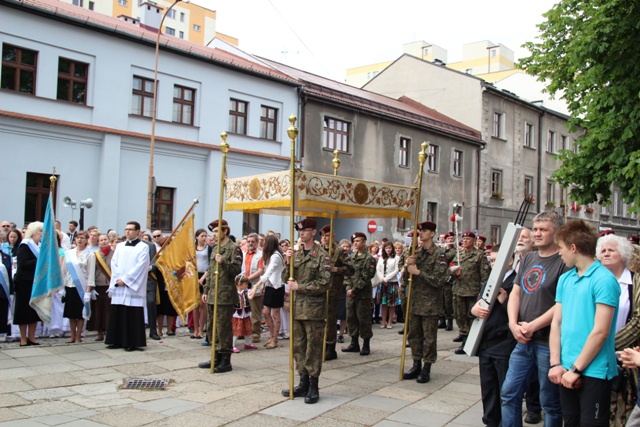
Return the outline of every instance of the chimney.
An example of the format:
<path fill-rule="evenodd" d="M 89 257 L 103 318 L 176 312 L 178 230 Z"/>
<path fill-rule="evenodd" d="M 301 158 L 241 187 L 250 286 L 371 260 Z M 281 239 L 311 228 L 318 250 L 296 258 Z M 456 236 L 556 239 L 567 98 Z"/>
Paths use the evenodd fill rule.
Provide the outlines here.
<path fill-rule="evenodd" d="M 162 14 L 163 8 L 153 3 L 145 2 L 140 5 L 140 27 L 156 32 L 158 32 L 160 24 L 162 20 Z"/>

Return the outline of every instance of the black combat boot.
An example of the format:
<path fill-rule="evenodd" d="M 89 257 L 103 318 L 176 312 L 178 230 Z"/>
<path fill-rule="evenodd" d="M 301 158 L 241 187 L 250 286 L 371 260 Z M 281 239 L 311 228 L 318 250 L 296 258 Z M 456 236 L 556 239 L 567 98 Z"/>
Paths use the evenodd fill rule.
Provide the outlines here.
<path fill-rule="evenodd" d="M 214 373 L 222 373 L 232 371 L 232 366 L 230 362 L 231 353 L 220 353 L 220 363 L 216 366 L 214 368 Z"/>
<path fill-rule="evenodd" d="M 441 317 L 439 318 L 438 329 L 442 329 L 446 328 L 446 322 L 444 317 Z"/>
<path fill-rule="evenodd" d="M 333 344 L 327 344 L 326 347 L 325 357 L 325 361 L 328 361 L 337 359 L 337 353 L 335 349 L 336 343 L 331 343 Z"/>
<path fill-rule="evenodd" d="M 361 350 L 360 353 L 361 356 L 366 356 L 370 354 L 370 338 L 368 338 L 363 340 L 363 345 Z"/>
<path fill-rule="evenodd" d="M 307 395 L 305 397 L 305 403 L 309 404 L 313 404 L 317 402 L 318 402 L 319 398 L 318 379 L 319 378 L 313 377 L 309 377 L 309 387 Z"/>
<path fill-rule="evenodd" d="M 431 363 L 425 363 L 420 374 L 417 378 L 416 381 L 419 383 L 426 383 L 430 381 L 430 377 Z"/>
<path fill-rule="evenodd" d="M 466 335 L 462 335 L 460 334 L 451 341 L 456 342 L 465 342 L 467 337 Z"/>
<path fill-rule="evenodd" d="M 359 337 L 357 335 L 352 337 L 351 342 L 349 346 L 345 348 L 344 347 L 340 350 L 343 352 L 360 352 L 359 340 L 358 342 Z"/>
<path fill-rule="evenodd" d="M 221 360 L 221 355 L 217 350 L 214 354 L 214 367 L 216 367 L 220 364 Z"/>
<path fill-rule="evenodd" d="M 300 374 L 300 380 L 298 385 L 293 388 L 293 397 L 306 397 L 309 391 L 310 378 L 308 374 Z M 290 393 L 289 389 L 283 389 L 281 392 L 283 396 L 288 397 Z M 317 381 L 316 386 L 317 388 Z"/>
<path fill-rule="evenodd" d="M 446 325 L 445 330 L 448 331 L 452 331 L 453 327 L 453 320 L 452 318 L 448 318 L 446 321 Z"/>
<path fill-rule="evenodd" d="M 403 374 L 403 379 L 416 379 L 419 375 L 420 374 L 422 369 L 422 365 L 421 360 L 413 360 L 413 366 L 408 371 Z"/>
<path fill-rule="evenodd" d="M 203 362 L 199 363 L 198 367 L 201 368 L 206 369 L 210 369 L 211 367 L 211 361 L 205 361 L 207 362 Z M 220 353 L 216 351 L 214 354 L 214 367 L 217 367 L 220 362 Z"/>

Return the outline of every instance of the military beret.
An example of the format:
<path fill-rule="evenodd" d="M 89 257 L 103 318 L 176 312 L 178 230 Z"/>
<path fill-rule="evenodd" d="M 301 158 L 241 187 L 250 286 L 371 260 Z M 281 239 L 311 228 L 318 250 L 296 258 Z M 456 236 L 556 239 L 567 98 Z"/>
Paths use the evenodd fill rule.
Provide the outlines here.
<path fill-rule="evenodd" d="M 480 234 L 477 238 L 482 241 L 485 242 L 486 242 L 486 237 L 481 235 Z"/>
<path fill-rule="evenodd" d="M 419 223 L 417 227 L 418 230 L 421 231 L 428 230 L 436 232 L 436 227 L 437 227 L 435 223 L 428 221 L 424 221 L 426 222 Z"/>
<path fill-rule="evenodd" d="M 320 233 L 323 234 L 331 233 L 330 232 L 331 228 L 330 225 L 325 225 L 320 229 Z"/>
<path fill-rule="evenodd" d="M 493 248 L 493 245 L 491 244 L 487 244 L 485 247 L 486 250 L 489 250 Z"/>
<path fill-rule="evenodd" d="M 296 230 L 299 231 L 305 229 L 316 229 L 317 225 L 316 221 L 312 218 L 306 218 L 296 223 L 295 226 Z"/>
<path fill-rule="evenodd" d="M 352 244 L 356 238 L 362 238 L 366 241 L 367 240 L 367 236 L 364 233 L 360 232 L 356 232 L 352 234 L 351 239 Z"/>
<path fill-rule="evenodd" d="M 629 237 L 628 235 L 628 240 L 633 244 L 638 245 L 640 242 L 640 237 L 637 235 L 630 235 Z"/>
<path fill-rule="evenodd" d="M 465 237 L 476 238 L 476 236 L 473 232 L 469 231 L 465 232 L 462 235 L 463 239 Z"/>
<path fill-rule="evenodd" d="M 208 226 L 209 231 L 213 232 L 214 229 L 218 227 L 219 221 L 220 220 L 213 220 Z M 228 224 L 226 220 L 222 219 L 222 226 L 228 228 Z"/>
<path fill-rule="evenodd" d="M 611 234 L 615 234 L 614 230 L 610 229 L 606 230 L 605 230 L 600 233 L 599 237 L 602 237 Z"/>
<path fill-rule="evenodd" d="M 447 233 L 446 232 L 445 237 L 454 237 L 456 236 L 455 232 L 451 231 Z"/>

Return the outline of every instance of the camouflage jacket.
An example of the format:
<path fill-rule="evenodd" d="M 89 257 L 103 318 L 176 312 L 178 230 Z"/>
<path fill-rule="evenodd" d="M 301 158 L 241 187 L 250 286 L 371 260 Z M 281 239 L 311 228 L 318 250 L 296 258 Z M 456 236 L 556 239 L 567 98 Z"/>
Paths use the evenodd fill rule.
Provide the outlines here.
<path fill-rule="evenodd" d="M 331 256 L 330 263 L 331 267 L 336 267 L 337 271 L 331 274 L 330 284 L 332 289 L 337 290 L 341 290 L 345 282 L 345 278 L 353 275 L 354 271 L 350 258 L 344 250 L 338 245 L 334 243 Z"/>
<path fill-rule="evenodd" d="M 230 240 L 220 247 L 220 254 L 224 259 L 219 265 L 218 298 L 217 305 L 235 305 L 239 303 L 238 295 L 235 284 L 235 278 L 241 271 L 243 256 L 241 249 L 237 244 Z M 215 289 L 216 267 L 218 264 L 215 260 L 215 256 L 217 252 L 217 248 L 215 245 L 212 250 L 204 291 L 207 295 L 207 304 L 215 304 Z"/>
<path fill-rule="evenodd" d="M 475 248 L 471 251 L 460 250 L 460 265 L 462 272 L 461 276 L 456 279 L 453 285 L 453 290 L 454 294 L 465 297 L 476 297 L 489 278 L 491 268 L 484 252 Z M 454 264 L 458 265 L 457 259 L 454 259 Z"/>
<path fill-rule="evenodd" d="M 347 291 L 352 290 L 357 299 L 372 299 L 372 283 L 371 281 L 376 274 L 377 260 L 369 252 L 362 253 L 354 252 L 350 258 L 352 265 L 354 269 L 354 273 L 346 286 Z"/>
<path fill-rule="evenodd" d="M 448 264 L 445 253 L 442 248 L 433 245 L 428 249 L 418 248 L 416 252 L 416 266 L 420 271 L 420 275 L 410 275 L 406 270 L 403 274 L 403 280 L 406 285 L 410 276 L 412 276 L 410 309 L 411 314 L 419 316 L 434 316 L 439 315 L 442 307 L 442 288 L 449 275 L 448 272 Z"/>
<path fill-rule="evenodd" d="M 324 269 L 325 259 L 328 255 L 319 244 L 315 243 L 309 252 L 305 255 L 303 250 L 296 251 L 293 257 L 294 265 L 294 277 L 300 288 L 295 292 L 294 315 L 294 320 L 324 320 L 326 313 L 326 291 L 328 290 L 330 282 L 330 272 Z M 288 275 L 288 269 L 285 269 L 282 273 Z"/>

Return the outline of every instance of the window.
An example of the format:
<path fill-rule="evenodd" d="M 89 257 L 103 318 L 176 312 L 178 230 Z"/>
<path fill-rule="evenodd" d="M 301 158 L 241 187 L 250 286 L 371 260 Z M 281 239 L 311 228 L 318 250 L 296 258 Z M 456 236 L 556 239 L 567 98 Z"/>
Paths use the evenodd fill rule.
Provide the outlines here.
<path fill-rule="evenodd" d="M 501 226 L 499 225 L 492 225 L 490 229 L 490 240 L 491 244 L 495 245 L 501 243 Z"/>
<path fill-rule="evenodd" d="M 83 0 L 73 0 L 72 3 L 72 4 L 76 6 L 83 7 Z"/>
<path fill-rule="evenodd" d="M 127 6 L 127 0 L 118 0 L 118 4 L 122 6 Z"/>
<path fill-rule="evenodd" d="M 323 148 L 334 151 L 336 149 L 342 152 L 348 153 L 349 149 L 349 123 L 336 119 L 325 117 L 324 121 L 323 142 Z"/>
<path fill-rule="evenodd" d="M 463 152 L 459 150 L 454 150 L 453 163 L 453 175 L 457 177 L 461 177 L 463 172 Z"/>
<path fill-rule="evenodd" d="M 396 228 L 399 232 L 400 231 L 408 230 L 407 225 L 407 220 L 404 218 L 397 218 L 397 224 Z"/>
<path fill-rule="evenodd" d="M 253 213 L 243 212 L 243 225 L 242 234 L 247 235 L 251 233 L 259 233 L 259 214 Z"/>
<path fill-rule="evenodd" d="M 399 166 L 404 167 L 409 167 L 409 158 L 411 139 L 401 137 L 399 143 Z"/>
<path fill-rule="evenodd" d="M 427 161 L 427 170 L 430 172 L 438 172 L 438 161 L 439 147 L 436 145 L 429 144 L 428 149 L 427 156 L 428 154 Z"/>
<path fill-rule="evenodd" d="M 193 26 L 193 30 L 196 31 L 201 31 L 201 27 L 200 25 L 194 24 Z"/>
<path fill-rule="evenodd" d="M 175 29 L 169 27 L 165 27 L 165 32 L 166 34 L 171 36 L 175 36 L 175 33 L 176 35 Z"/>
<path fill-rule="evenodd" d="M 545 150 L 549 153 L 555 153 L 556 147 L 556 133 L 553 131 L 549 131 L 548 133 L 547 146 L 547 150 Z"/>
<path fill-rule="evenodd" d="M 0 88 L 24 93 L 35 94 L 36 73 L 37 63 L 37 52 L 30 50 L 10 45 L 3 44 L 2 53 L 2 62 L 1 81 Z"/>
<path fill-rule="evenodd" d="M 547 205 L 551 206 L 555 205 L 555 187 L 553 181 L 548 180 L 547 183 Z"/>
<path fill-rule="evenodd" d="M 248 103 L 239 100 L 231 99 L 230 101 L 229 132 L 231 133 L 242 134 L 246 135 L 247 131 L 246 122 L 247 124 L 247 111 Z"/>
<path fill-rule="evenodd" d="M 564 135 L 561 135 L 561 145 L 560 149 L 563 150 L 565 150 L 569 148 L 569 144 L 568 137 Z"/>
<path fill-rule="evenodd" d="M 57 99 L 80 104 L 86 104 L 86 98 L 88 74 L 89 65 L 84 63 L 64 58 L 59 58 L 58 73 Z"/>
<path fill-rule="evenodd" d="M 494 58 L 497 56 L 497 49 L 491 49 L 491 57 Z"/>
<path fill-rule="evenodd" d="M 504 114 L 494 112 L 493 114 L 492 133 L 492 137 L 499 138 L 503 138 L 504 136 Z"/>
<path fill-rule="evenodd" d="M 153 79 L 148 79 L 134 75 L 133 79 L 132 102 L 132 114 L 148 117 L 152 117 L 153 111 L 153 105 L 154 83 Z"/>
<path fill-rule="evenodd" d="M 272 140 L 276 140 L 277 118 L 277 114 L 278 110 L 267 106 L 261 106 L 260 131 L 260 137 L 266 139 Z"/>
<path fill-rule="evenodd" d="M 428 202 L 427 205 L 427 213 L 426 211 L 427 217 L 427 221 L 431 221 L 432 222 L 437 223 L 437 203 L 435 202 Z"/>
<path fill-rule="evenodd" d="M 576 154 L 580 153 L 579 152 L 579 147 L 577 141 L 574 140 L 573 143 L 573 152 Z"/>
<path fill-rule="evenodd" d="M 533 192 L 533 177 L 529 176 L 525 176 L 524 179 L 524 193 L 523 197 L 526 198 L 534 193 Z"/>
<path fill-rule="evenodd" d="M 95 3 L 93 1 L 89 1 L 88 5 L 88 9 L 93 11 L 94 9 Z"/>
<path fill-rule="evenodd" d="M 34 221 L 43 221 L 45 215 L 47 202 L 50 192 L 50 179 L 51 174 L 43 174 L 27 172 L 26 177 L 25 206 L 24 213 L 25 211 L 24 223 L 27 224 Z M 58 182 L 56 180 L 56 188 Z"/>
<path fill-rule="evenodd" d="M 190 88 L 174 85 L 173 98 L 173 109 L 172 118 L 173 122 L 183 123 L 184 124 L 193 125 L 194 121 L 194 114 L 195 90 Z"/>
<path fill-rule="evenodd" d="M 184 12 L 180 12 L 180 22 L 184 22 L 185 20 L 185 14 Z"/>
<path fill-rule="evenodd" d="M 491 191 L 492 195 L 498 193 L 502 193 L 502 171 L 494 169 L 492 169 L 491 172 Z"/>
<path fill-rule="evenodd" d="M 183 31 L 179 31 L 179 33 L 178 37 L 182 39 L 184 38 L 184 33 Z"/>
<path fill-rule="evenodd" d="M 524 136 L 524 146 L 530 148 L 535 148 L 535 144 L 534 139 L 535 138 L 534 131 L 534 125 L 529 123 L 525 123 Z"/>
<path fill-rule="evenodd" d="M 172 10 L 167 11 L 166 15 L 168 18 L 175 19 L 176 17 L 176 10 L 174 9 L 170 9 Z"/>
<path fill-rule="evenodd" d="M 154 199 L 151 225 L 152 229 L 160 229 L 166 232 L 171 232 L 173 228 L 173 215 L 174 195 L 175 189 L 166 187 L 156 187 Z"/>

